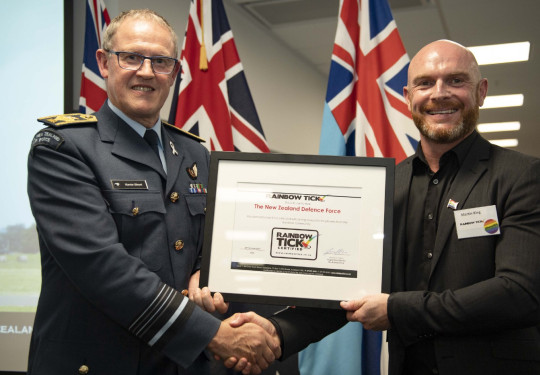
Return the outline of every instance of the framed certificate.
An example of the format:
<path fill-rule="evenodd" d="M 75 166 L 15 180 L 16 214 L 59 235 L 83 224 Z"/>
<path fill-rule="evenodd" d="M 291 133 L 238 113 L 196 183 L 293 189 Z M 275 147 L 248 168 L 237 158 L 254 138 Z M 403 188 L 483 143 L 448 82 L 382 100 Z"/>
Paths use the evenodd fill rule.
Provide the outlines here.
<path fill-rule="evenodd" d="M 226 301 L 332 308 L 339 308 L 339 301 L 357 299 L 367 294 L 389 291 L 392 230 L 392 212 L 394 184 L 394 158 L 376 158 L 223 152 L 211 152 L 211 159 L 200 285 L 209 287 L 212 292 L 222 292 Z"/>

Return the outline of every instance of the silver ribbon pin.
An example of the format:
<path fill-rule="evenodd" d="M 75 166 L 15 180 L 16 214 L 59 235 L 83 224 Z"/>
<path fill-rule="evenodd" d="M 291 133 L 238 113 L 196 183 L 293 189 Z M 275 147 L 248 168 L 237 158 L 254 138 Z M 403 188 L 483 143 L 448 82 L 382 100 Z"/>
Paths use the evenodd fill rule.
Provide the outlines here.
<path fill-rule="evenodd" d="M 172 141 L 170 141 L 170 146 L 172 150 L 173 155 L 177 156 L 178 154 L 178 153 Z"/>

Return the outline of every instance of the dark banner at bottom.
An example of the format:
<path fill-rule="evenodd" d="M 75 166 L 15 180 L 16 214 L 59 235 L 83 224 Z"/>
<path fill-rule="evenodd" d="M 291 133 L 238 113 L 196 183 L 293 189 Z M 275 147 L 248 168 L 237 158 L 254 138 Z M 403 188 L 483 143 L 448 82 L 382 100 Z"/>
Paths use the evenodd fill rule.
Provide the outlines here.
<path fill-rule="evenodd" d="M 254 264 L 235 262 L 231 262 L 231 269 L 266 272 L 284 273 L 293 274 L 301 274 L 317 276 L 337 277 L 352 278 L 357 278 L 357 271 L 353 270 L 343 270 L 319 268 L 315 268 L 277 265 L 265 264 Z"/>

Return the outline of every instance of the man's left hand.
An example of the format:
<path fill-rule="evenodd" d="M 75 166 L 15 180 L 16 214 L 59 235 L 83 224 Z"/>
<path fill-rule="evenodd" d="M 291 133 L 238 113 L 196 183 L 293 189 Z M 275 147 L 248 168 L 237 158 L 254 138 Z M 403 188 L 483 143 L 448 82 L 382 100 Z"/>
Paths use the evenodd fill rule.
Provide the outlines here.
<path fill-rule="evenodd" d="M 226 313 L 230 304 L 225 302 L 222 295 L 217 291 L 212 297 L 212 295 L 208 287 L 203 287 L 202 290 L 199 286 L 200 271 L 196 271 L 191 277 L 189 282 L 188 293 L 189 299 L 196 303 L 200 307 L 204 310 L 212 313 L 216 311 L 222 314 Z"/>
<path fill-rule="evenodd" d="M 390 324 L 387 313 L 387 306 L 389 294 L 379 294 L 375 295 L 368 295 L 358 300 L 346 301 L 341 302 L 340 304 L 343 309 L 347 311 L 347 319 L 350 321 L 354 321 L 361 322 L 366 329 L 378 331 L 386 330 L 390 328 Z"/>

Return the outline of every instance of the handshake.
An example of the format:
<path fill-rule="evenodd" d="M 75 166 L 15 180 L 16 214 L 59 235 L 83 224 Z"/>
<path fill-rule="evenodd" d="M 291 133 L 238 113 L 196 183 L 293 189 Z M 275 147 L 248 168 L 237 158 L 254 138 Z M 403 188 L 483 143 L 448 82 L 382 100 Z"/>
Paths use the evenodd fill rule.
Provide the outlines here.
<path fill-rule="evenodd" d="M 216 334 L 207 347 L 214 355 L 215 359 L 222 360 L 226 368 L 233 368 L 245 375 L 252 374 L 259 374 L 275 360 L 281 356 L 280 340 L 275 328 L 271 322 L 253 312 L 235 314 L 222 322 Z M 209 312 L 217 311 L 224 314 L 228 307 L 220 293 L 215 293 L 213 297 L 206 286 L 203 290 L 196 288 L 190 289 L 189 297 L 200 307 Z"/>
<path fill-rule="evenodd" d="M 223 321 L 217 333 L 209 344 L 207 348 L 214 353 L 215 358 L 219 360 L 223 359 L 224 365 L 228 368 L 234 368 L 235 371 L 241 371 L 244 375 L 251 374 L 259 374 L 270 365 L 273 361 L 281 356 L 280 340 L 272 323 L 266 319 L 253 312 L 239 313 Z"/>
<path fill-rule="evenodd" d="M 218 331 L 206 348 L 213 352 L 216 359 L 223 360 L 225 366 L 241 372 L 245 375 L 252 374 L 259 374 L 275 360 L 281 357 L 281 343 L 275 327 L 270 321 L 252 312 L 236 314 L 222 322 Z M 391 329 L 388 317 L 388 302 L 389 294 L 381 293 L 372 295 L 367 295 L 357 300 L 344 301 L 340 303 L 347 321 L 361 322 L 365 329 L 380 331 Z M 216 293 L 212 296 L 208 287 L 198 288 L 198 272 L 190 279 L 189 298 L 206 311 L 225 313 L 229 307 L 220 293 Z M 328 329 L 325 335 L 341 327 L 340 318 L 332 324 L 326 324 Z"/>

